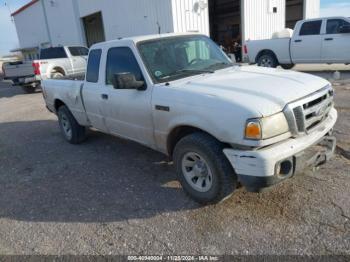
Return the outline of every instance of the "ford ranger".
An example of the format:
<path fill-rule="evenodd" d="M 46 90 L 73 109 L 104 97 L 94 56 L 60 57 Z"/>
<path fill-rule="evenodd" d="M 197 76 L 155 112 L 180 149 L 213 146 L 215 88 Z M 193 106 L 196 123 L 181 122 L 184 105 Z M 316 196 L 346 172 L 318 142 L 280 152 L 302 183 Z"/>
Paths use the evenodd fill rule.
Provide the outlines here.
<path fill-rule="evenodd" d="M 307 167 L 314 167 L 325 163 L 333 155 L 336 141 L 331 132 L 337 120 L 337 112 L 334 108 L 333 101 L 334 92 L 329 82 L 316 76 L 284 70 L 235 65 L 212 40 L 205 36 L 196 34 L 169 34 L 163 35 L 136 37 L 106 42 L 93 45 L 89 51 L 87 70 L 84 81 L 60 80 L 49 79 L 43 81 L 43 93 L 48 109 L 57 114 L 61 131 L 65 139 L 72 144 L 82 143 L 86 136 L 86 128 L 94 128 L 103 132 L 135 141 L 165 154 L 173 161 L 182 187 L 193 199 L 201 203 L 215 203 L 229 197 L 239 185 L 245 186 L 247 190 L 257 192 L 294 176 Z"/>
<path fill-rule="evenodd" d="M 292 38 L 287 37 L 274 39 L 250 41 L 246 42 L 244 50 L 251 64 L 255 63 L 264 67 L 276 67 L 279 65 L 286 69 L 290 69 L 296 64 L 322 63 L 333 64 L 350 64 L 350 19 L 345 17 L 332 17 L 328 18 L 321 18 L 305 20 L 300 21 L 296 24 Z"/>

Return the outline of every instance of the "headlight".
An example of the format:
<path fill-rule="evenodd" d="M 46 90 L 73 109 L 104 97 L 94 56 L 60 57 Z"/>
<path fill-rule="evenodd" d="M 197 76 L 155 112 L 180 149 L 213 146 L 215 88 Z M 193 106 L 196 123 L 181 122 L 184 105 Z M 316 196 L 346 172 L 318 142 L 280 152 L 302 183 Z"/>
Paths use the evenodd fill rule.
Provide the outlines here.
<path fill-rule="evenodd" d="M 246 125 L 245 132 L 245 139 L 259 140 L 272 138 L 276 136 L 281 135 L 289 131 L 289 126 L 284 114 L 282 112 L 268 117 L 248 120 Z"/>

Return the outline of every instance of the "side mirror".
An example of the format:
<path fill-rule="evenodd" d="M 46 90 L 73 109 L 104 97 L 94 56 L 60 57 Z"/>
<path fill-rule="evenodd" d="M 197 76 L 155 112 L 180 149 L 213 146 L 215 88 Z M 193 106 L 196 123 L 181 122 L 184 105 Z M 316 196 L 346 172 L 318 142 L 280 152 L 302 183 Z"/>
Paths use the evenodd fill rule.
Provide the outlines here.
<path fill-rule="evenodd" d="M 116 89 L 135 89 L 141 91 L 142 91 L 146 90 L 146 86 L 144 81 L 137 81 L 135 75 L 129 72 L 124 72 L 126 73 L 118 73 L 113 75 L 112 83 L 115 90 Z"/>
<path fill-rule="evenodd" d="M 341 26 L 339 31 L 341 32 L 339 33 L 350 33 L 350 25 L 343 25 L 345 26 Z"/>

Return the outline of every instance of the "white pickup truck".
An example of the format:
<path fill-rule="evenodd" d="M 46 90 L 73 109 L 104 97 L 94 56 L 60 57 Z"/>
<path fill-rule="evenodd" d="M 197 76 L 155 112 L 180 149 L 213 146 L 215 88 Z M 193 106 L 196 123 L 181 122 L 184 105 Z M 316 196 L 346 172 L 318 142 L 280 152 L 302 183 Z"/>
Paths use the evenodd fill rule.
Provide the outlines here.
<path fill-rule="evenodd" d="M 60 47 L 53 47 L 40 50 L 40 60 L 33 60 L 34 73 L 38 79 L 42 80 L 54 78 L 53 79 L 61 78 L 66 76 L 70 77 L 76 75 L 80 75 L 84 73 L 86 69 L 87 56 L 89 51 L 88 48 L 80 46 L 64 46 Z"/>
<path fill-rule="evenodd" d="M 333 105 L 333 90 L 329 82 L 316 76 L 291 71 L 234 65 L 216 44 L 206 36 L 194 34 L 190 35 L 167 34 L 163 35 L 137 37 L 96 44 L 90 48 L 86 77 L 84 81 L 57 80 L 43 80 L 43 93 L 48 109 L 57 114 L 62 134 L 69 143 L 78 144 L 85 140 L 85 129 L 92 127 L 106 133 L 135 141 L 168 155 L 174 162 L 179 179 L 184 189 L 192 198 L 201 203 L 214 203 L 229 197 L 240 183 L 250 191 L 258 192 L 279 182 L 290 178 L 307 166 L 316 166 L 325 163 L 333 154 L 336 142 L 331 133 L 337 119 L 337 113 Z"/>
<path fill-rule="evenodd" d="M 250 63 L 265 67 L 271 67 L 275 68 L 279 65 L 286 69 L 290 69 L 296 64 L 306 63 L 350 64 L 350 19 L 345 17 L 332 17 L 328 18 L 322 18 L 300 21 L 296 24 L 292 38 L 286 38 L 263 40 L 247 41 L 245 47 L 245 53 L 248 57 Z"/>
<path fill-rule="evenodd" d="M 39 60 L 21 62 L 9 63 L 3 64 L 4 79 L 12 80 L 14 85 L 20 85 L 25 92 L 29 93 L 33 93 L 40 84 L 40 80 L 52 78 L 55 79 L 67 76 L 73 77 L 74 76 L 84 74 L 86 68 L 86 64 L 88 52 L 88 48 L 81 46 L 61 46 L 57 47 L 53 47 L 42 49 L 40 51 Z"/>

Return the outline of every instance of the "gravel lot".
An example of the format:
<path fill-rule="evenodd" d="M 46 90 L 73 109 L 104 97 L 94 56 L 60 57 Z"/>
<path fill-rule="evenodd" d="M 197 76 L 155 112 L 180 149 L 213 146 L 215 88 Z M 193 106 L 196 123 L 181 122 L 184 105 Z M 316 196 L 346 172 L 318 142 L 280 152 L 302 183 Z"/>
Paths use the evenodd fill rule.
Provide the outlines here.
<path fill-rule="evenodd" d="M 336 85 L 337 96 L 340 118 L 335 132 L 339 139 L 338 156 L 315 173 L 308 171 L 262 194 L 249 193 L 241 189 L 228 201 L 214 206 L 202 207 L 187 199 L 176 181 L 173 167 L 167 164 L 163 155 L 134 143 L 91 131 L 88 141 L 78 146 L 68 145 L 61 136 L 55 116 L 46 110 L 41 93 L 29 95 L 21 93 L 21 89 L 2 82 L 0 86 L 0 254 L 48 254 L 52 255 L 73 254 L 95 255 L 122 254 L 284 254 L 350 254 L 350 133 L 350 84 L 340 83 Z"/>

